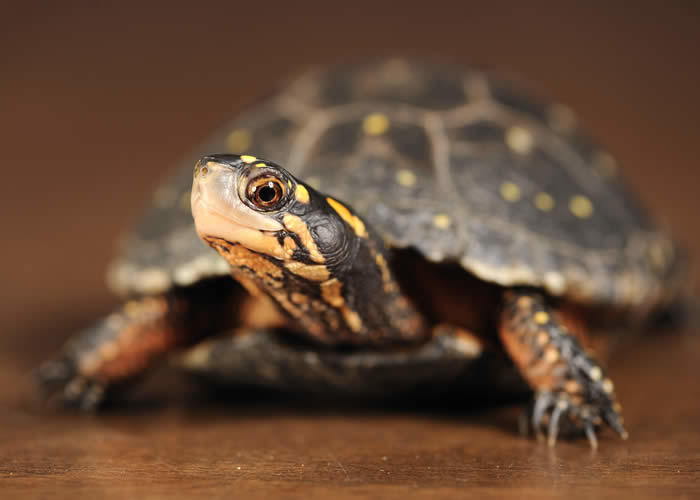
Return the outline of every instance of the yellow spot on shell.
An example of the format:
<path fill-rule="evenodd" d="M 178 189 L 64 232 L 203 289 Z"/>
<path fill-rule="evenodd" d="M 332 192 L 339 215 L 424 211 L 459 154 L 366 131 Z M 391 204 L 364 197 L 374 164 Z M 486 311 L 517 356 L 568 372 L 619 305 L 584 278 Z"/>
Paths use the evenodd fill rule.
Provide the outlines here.
<path fill-rule="evenodd" d="M 590 370 L 589 375 L 592 380 L 597 381 L 601 379 L 602 377 L 602 371 L 600 367 L 596 366 L 595 366 Z"/>
<path fill-rule="evenodd" d="M 344 221 L 350 225 L 358 236 L 363 237 L 367 237 L 366 229 L 363 222 L 356 216 L 352 215 L 350 211 L 343 205 L 339 202 L 327 196 L 326 200 L 329 204 Z"/>
<path fill-rule="evenodd" d="M 590 200 L 586 197 L 582 195 L 577 195 L 572 197 L 569 204 L 569 208 L 572 213 L 577 217 L 582 218 L 586 218 L 590 217 L 593 213 L 593 206 Z"/>
<path fill-rule="evenodd" d="M 543 311 L 539 311 L 533 315 L 534 322 L 541 325 L 543 325 L 549 322 L 549 314 Z"/>
<path fill-rule="evenodd" d="M 535 196 L 534 203 L 537 209 L 542 210 L 540 211 L 548 212 L 552 210 L 555 204 L 554 200 L 550 194 L 544 192 L 540 192 Z"/>
<path fill-rule="evenodd" d="M 386 132 L 389 127 L 389 121 L 385 114 L 377 113 L 372 113 L 365 118 L 362 125 L 364 132 L 369 135 L 376 136 L 380 135 Z"/>
<path fill-rule="evenodd" d="M 243 129 L 235 129 L 227 136 L 226 141 L 226 145 L 228 149 L 231 153 L 240 153 L 248 149 L 251 143 L 251 134 L 247 130 Z"/>
<path fill-rule="evenodd" d="M 440 213 L 433 216 L 433 225 L 438 228 L 443 230 L 448 229 L 451 223 L 451 218 L 446 214 Z"/>
<path fill-rule="evenodd" d="M 402 186 L 406 187 L 410 187 L 416 184 L 417 179 L 415 174 L 411 171 L 406 169 L 402 169 L 397 172 L 396 177 L 396 181 Z"/>
<path fill-rule="evenodd" d="M 510 202 L 516 202 L 521 198 L 520 188 L 515 184 L 511 182 L 504 182 L 500 187 L 500 193 L 504 199 Z"/>
<path fill-rule="evenodd" d="M 534 148 L 534 139 L 530 131 L 520 126 L 513 126 L 507 130 L 505 139 L 508 147 L 513 151 L 519 154 L 527 154 Z"/>
<path fill-rule="evenodd" d="M 296 200 L 302 203 L 307 204 L 309 203 L 310 199 L 310 197 L 308 191 L 303 185 L 299 184 L 298 184 L 295 191 L 295 196 Z"/>
<path fill-rule="evenodd" d="M 243 155 L 239 158 L 244 162 L 247 163 L 252 163 L 256 161 L 257 159 L 256 157 L 248 155 Z"/>

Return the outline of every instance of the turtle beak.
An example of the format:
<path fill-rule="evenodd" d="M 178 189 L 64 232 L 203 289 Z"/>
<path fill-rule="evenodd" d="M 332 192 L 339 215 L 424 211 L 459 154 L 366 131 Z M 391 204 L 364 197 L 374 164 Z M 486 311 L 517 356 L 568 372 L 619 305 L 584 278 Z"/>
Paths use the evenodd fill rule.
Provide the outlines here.
<path fill-rule="evenodd" d="M 191 205 L 194 211 L 195 205 L 201 201 L 203 201 L 203 198 L 211 191 L 203 189 L 203 186 L 215 176 L 214 171 L 218 169 L 225 168 L 225 166 L 211 161 L 208 157 L 204 157 L 196 163 L 193 175 L 193 185 L 191 193 Z"/>
<path fill-rule="evenodd" d="M 255 212 L 245 205 L 239 196 L 238 184 L 244 173 L 239 165 L 232 165 L 227 162 L 217 161 L 215 157 L 204 157 L 196 165 L 194 170 L 191 203 L 192 213 L 198 233 L 202 236 L 231 237 L 235 229 L 242 227 L 265 231 L 278 231 L 283 228 L 279 222 Z"/>

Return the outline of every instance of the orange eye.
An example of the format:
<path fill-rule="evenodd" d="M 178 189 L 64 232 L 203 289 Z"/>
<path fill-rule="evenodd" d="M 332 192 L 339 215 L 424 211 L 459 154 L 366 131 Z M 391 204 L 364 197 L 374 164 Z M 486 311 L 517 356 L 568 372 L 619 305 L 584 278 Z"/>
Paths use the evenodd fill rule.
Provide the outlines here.
<path fill-rule="evenodd" d="M 256 207 L 262 210 L 274 210 L 284 198 L 286 194 L 286 190 L 284 184 L 277 178 L 269 176 L 263 176 L 254 179 L 249 182 L 247 188 L 247 197 Z"/>

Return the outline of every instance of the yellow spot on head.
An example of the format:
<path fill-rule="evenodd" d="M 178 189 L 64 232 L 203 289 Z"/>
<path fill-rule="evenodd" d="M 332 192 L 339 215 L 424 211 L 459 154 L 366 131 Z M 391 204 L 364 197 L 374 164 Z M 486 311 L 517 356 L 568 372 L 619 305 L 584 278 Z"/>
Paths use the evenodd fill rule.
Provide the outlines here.
<path fill-rule="evenodd" d="M 577 217 L 582 218 L 586 218 L 590 217 L 593 213 L 593 206 L 590 200 L 586 197 L 582 195 L 577 195 L 572 197 L 569 204 L 569 208 L 572 213 Z"/>
<path fill-rule="evenodd" d="M 530 152 L 534 146 L 534 139 L 531 132 L 520 126 L 513 126 L 507 130 L 505 139 L 508 147 L 513 151 L 520 154 L 526 154 Z"/>
<path fill-rule="evenodd" d="M 295 197 L 297 201 L 302 202 L 300 203 L 308 204 L 310 200 L 310 197 L 308 191 L 303 185 L 299 184 L 298 183 L 295 192 Z"/>
<path fill-rule="evenodd" d="M 396 180 L 401 186 L 408 187 L 415 185 L 417 179 L 415 174 L 411 171 L 406 169 L 402 169 L 397 172 L 396 176 Z"/>
<path fill-rule="evenodd" d="M 372 113 L 365 118 L 362 125 L 364 132 L 369 135 L 376 136 L 380 135 L 386 132 L 389 126 L 389 121 L 385 114 L 377 113 Z"/>
<path fill-rule="evenodd" d="M 326 200 L 329 204 L 344 221 L 350 225 L 358 236 L 363 237 L 367 237 L 366 229 L 363 222 L 356 216 L 352 215 L 350 211 L 343 205 L 339 202 L 327 196 Z"/>
<path fill-rule="evenodd" d="M 516 202 L 520 199 L 521 195 L 519 187 L 515 184 L 511 182 L 504 182 L 500 187 L 500 193 L 504 199 L 510 202 Z"/>
<path fill-rule="evenodd" d="M 551 211 L 553 208 L 555 203 L 553 198 L 549 194 L 544 192 L 540 192 L 535 196 L 534 203 L 537 209 L 546 212 Z"/>
<path fill-rule="evenodd" d="M 438 228 L 443 230 L 448 229 L 451 223 L 451 219 L 448 215 L 443 213 L 438 213 L 433 218 L 433 225 Z"/>
<path fill-rule="evenodd" d="M 302 219 L 297 216 L 288 213 L 283 216 L 283 223 L 288 230 L 295 233 L 300 239 L 302 244 L 309 253 L 312 260 L 321 263 L 325 262 L 325 259 L 319 250 L 309 231 L 307 224 Z"/>
<path fill-rule="evenodd" d="M 333 278 L 319 285 L 320 286 L 322 297 L 332 308 L 341 308 L 345 303 L 342 293 L 342 283 L 337 280 L 337 278 Z"/>
<path fill-rule="evenodd" d="M 539 312 L 535 313 L 533 317 L 534 321 L 538 324 L 543 325 L 549 322 L 549 314 L 543 311 L 537 311 Z"/>
<path fill-rule="evenodd" d="M 341 308 L 341 312 L 346 323 L 351 330 L 355 333 L 359 333 L 362 329 L 362 321 L 358 313 L 350 309 L 346 306 Z"/>
<path fill-rule="evenodd" d="M 251 141 L 251 135 L 247 130 L 243 129 L 235 129 L 227 136 L 226 141 L 226 145 L 228 149 L 231 153 L 240 153 L 248 149 L 250 145 Z"/>
<path fill-rule="evenodd" d="M 294 292 L 290 294 L 290 299 L 294 304 L 301 305 L 305 305 L 309 303 L 309 298 L 308 296 L 298 292 Z"/>
<path fill-rule="evenodd" d="M 330 273 L 325 265 L 321 264 L 307 264 L 296 261 L 293 261 L 285 263 L 285 268 L 297 275 L 312 281 L 327 281 L 330 277 Z"/>
<path fill-rule="evenodd" d="M 243 155 L 239 158 L 244 162 L 247 163 L 252 163 L 256 161 L 257 159 L 256 157 L 248 155 Z"/>
<path fill-rule="evenodd" d="M 266 167 L 267 166 L 266 164 L 261 162 L 262 163 L 256 163 L 254 166 L 258 168 Z"/>
<path fill-rule="evenodd" d="M 286 255 L 290 258 L 293 256 L 294 252 L 297 248 L 297 246 L 293 239 L 288 236 L 284 238 L 283 247 Z"/>

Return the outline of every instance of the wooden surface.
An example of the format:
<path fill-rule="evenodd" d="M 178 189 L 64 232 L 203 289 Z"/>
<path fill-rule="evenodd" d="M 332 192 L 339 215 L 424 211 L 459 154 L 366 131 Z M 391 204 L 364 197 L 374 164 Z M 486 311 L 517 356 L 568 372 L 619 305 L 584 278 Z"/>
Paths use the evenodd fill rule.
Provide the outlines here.
<path fill-rule="evenodd" d="M 329 404 L 252 393 L 223 399 L 201 391 L 165 369 L 124 404 L 98 416 L 78 416 L 40 406 L 30 377 L 38 362 L 56 350 L 67 336 L 116 304 L 103 285 L 103 270 L 112 253 L 114 238 L 137 214 L 168 167 L 237 109 L 285 75 L 308 64 L 385 53 L 436 56 L 517 73 L 541 91 L 571 105 L 620 160 L 631 184 L 655 213 L 668 222 L 696 260 L 700 260 L 698 225 L 700 74 L 697 64 L 700 10 L 694 2 L 674 2 L 665 7 L 554 7 L 543 3 L 434 6 L 392 8 L 370 3 L 320 3 L 307 11 L 230 3 L 193 10 L 172 3 L 139 7 L 55 2 L 4 8 L 0 21 L 0 135 L 3 181 L 0 185 L 0 226 L 3 231 L 0 280 L 0 497 L 74 498 L 301 497 L 450 497 L 469 494 L 479 497 L 700 498 L 700 337 L 696 326 L 627 342 L 610 368 L 624 406 L 630 441 L 622 442 L 606 431 L 596 454 L 584 442 L 559 444 L 555 450 L 516 434 L 517 406 L 470 408 L 467 403 L 395 408 Z"/>

